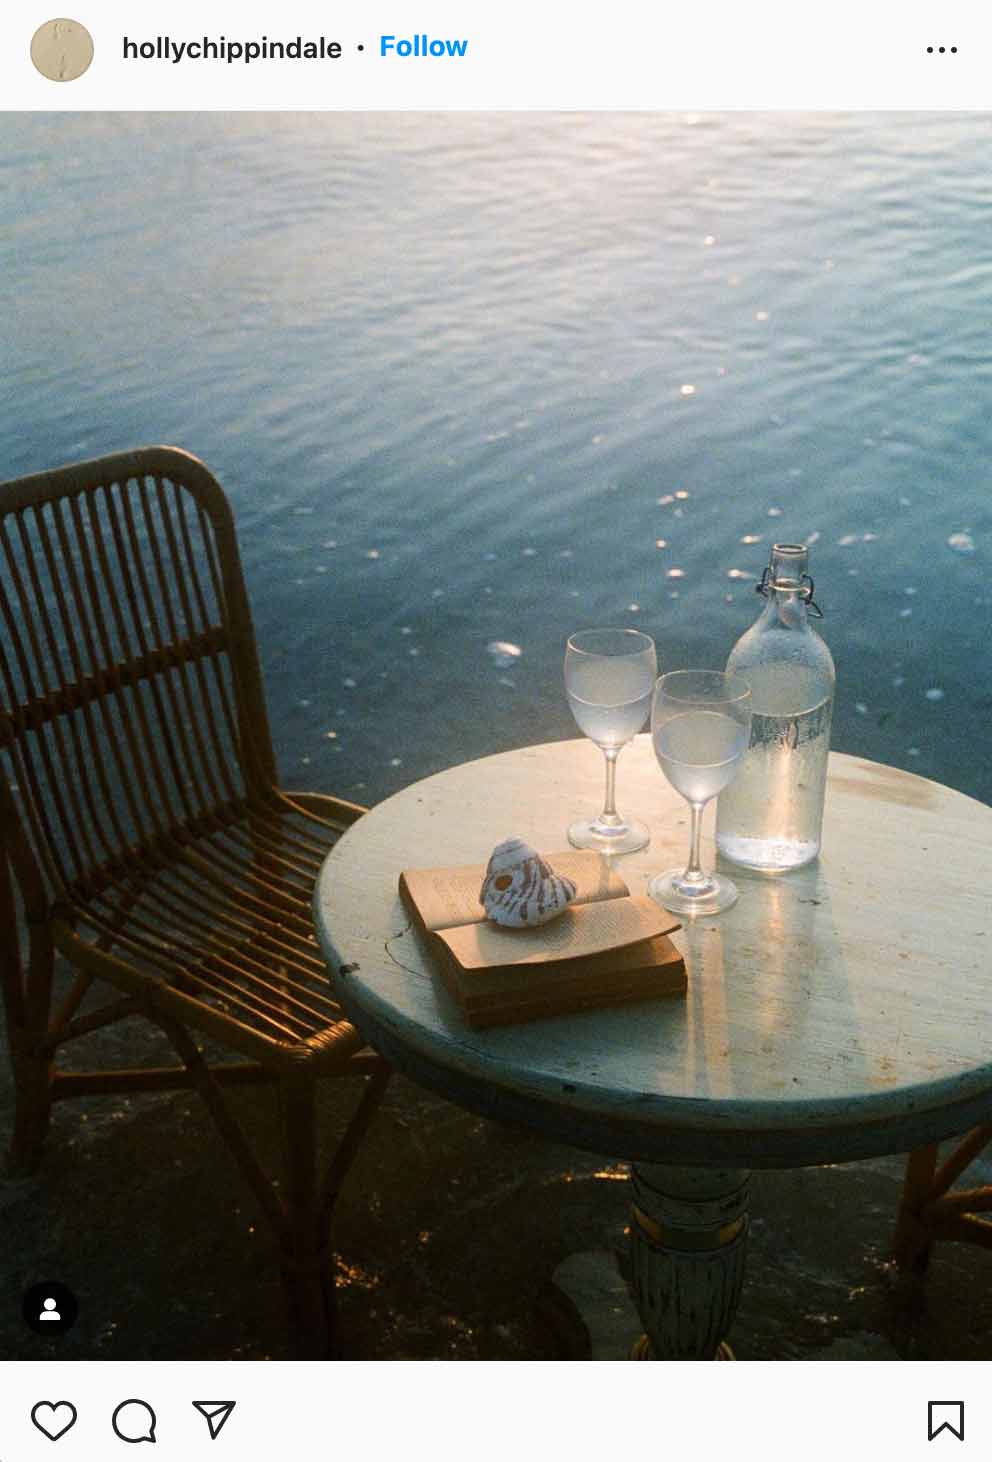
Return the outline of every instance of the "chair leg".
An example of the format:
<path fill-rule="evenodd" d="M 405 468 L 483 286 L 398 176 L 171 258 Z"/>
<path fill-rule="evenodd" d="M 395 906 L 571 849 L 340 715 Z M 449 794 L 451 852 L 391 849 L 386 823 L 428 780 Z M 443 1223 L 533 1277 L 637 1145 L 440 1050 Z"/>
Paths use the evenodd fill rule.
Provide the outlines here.
<path fill-rule="evenodd" d="M 279 1078 L 278 1090 L 285 1159 L 284 1189 L 279 1196 L 259 1164 L 242 1129 L 230 1113 L 219 1086 L 188 1030 L 158 1015 L 157 1020 L 169 1036 L 203 1098 L 219 1130 L 268 1217 L 279 1247 L 293 1348 L 298 1359 L 332 1359 L 337 1353 L 336 1295 L 333 1256 L 329 1242 L 330 1223 L 336 1195 L 389 1080 L 390 1068 L 378 1061 L 323 1180 L 318 1183 L 316 1103 L 316 1077 L 301 1072 Z"/>
<path fill-rule="evenodd" d="M 288 1235 L 282 1251 L 282 1269 L 294 1352 L 297 1359 L 332 1359 L 336 1352 L 336 1298 L 332 1256 L 322 1229 L 317 1174 L 317 1145 L 314 1078 L 296 1075 L 281 1080 L 280 1093 L 286 1165 L 285 1203 L 288 1221 Z"/>
<path fill-rule="evenodd" d="M 936 1143 L 910 1152 L 893 1238 L 893 1255 L 900 1269 L 923 1273 L 928 1265 L 933 1234 L 921 1215 L 924 1207 L 931 1200 L 938 1149 Z"/>
<path fill-rule="evenodd" d="M 340 1141 L 324 1176 L 320 1204 L 320 1221 L 322 1233 L 326 1236 L 329 1232 L 334 1208 L 342 1185 L 358 1153 L 361 1143 L 382 1100 L 392 1074 L 392 1067 L 381 1057 L 367 1081 L 361 1098 Z"/>
<path fill-rule="evenodd" d="M 27 1041 L 22 1032 L 19 1036 L 11 1032 L 13 1074 L 15 1091 L 15 1113 L 8 1165 L 13 1173 L 30 1173 L 39 1165 L 51 1115 L 53 1064 L 49 1055 L 40 1055 L 30 1048 L 37 1043 Z"/>
<path fill-rule="evenodd" d="M 15 1112 L 9 1159 L 10 1169 L 15 1172 L 32 1172 L 39 1164 L 51 1116 L 54 1063 L 51 1047 L 46 1047 L 50 1021 L 54 970 L 54 951 L 48 926 L 39 920 L 30 924 L 29 954 L 25 973 L 18 938 L 10 936 L 16 925 L 15 905 L 7 858 L 0 848 L 0 926 L 5 932 L 0 957 L 0 984 L 2 988 L 15 1093 Z"/>
<path fill-rule="evenodd" d="M 336 1280 L 334 1254 L 330 1239 L 334 1207 L 341 1187 L 388 1085 L 392 1069 L 381 1060 L 365 1084 L 365 1089 L 322 1179 L 318 1181 L 314 1080 L 301 1077 L 285 1079 L 280 1085 L 287 1167 L 286 1207 L 290 1233 L 283 1247 L 283 1275 L 289 1309 L 290 1327 L 298 1359 L 338 1357 Z"/>

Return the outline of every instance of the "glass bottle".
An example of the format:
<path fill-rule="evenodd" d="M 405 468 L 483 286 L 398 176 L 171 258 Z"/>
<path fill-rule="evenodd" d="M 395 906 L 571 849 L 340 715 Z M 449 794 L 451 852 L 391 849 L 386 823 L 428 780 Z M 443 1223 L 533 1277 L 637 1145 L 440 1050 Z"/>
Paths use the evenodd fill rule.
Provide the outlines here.
<path fill-rule="evenodd" d="M 726 668 L 744 675 L 752 690 L 752 727 L 750 743 L 735 780 L 719 795 L 715 837 L 719 852 L 733 862 L 774 872 L 802 866 L 817 856 L 820 846 L 835 679 L 834 663 L 828 647 L 809 622 L 809 612 L 821 613 L 812 600 L 813 583 L 808 574 L 808 550 L 803 545 L 775 544 L 759 589 L 767 601 L 755 624 L 734 644 Z"/>

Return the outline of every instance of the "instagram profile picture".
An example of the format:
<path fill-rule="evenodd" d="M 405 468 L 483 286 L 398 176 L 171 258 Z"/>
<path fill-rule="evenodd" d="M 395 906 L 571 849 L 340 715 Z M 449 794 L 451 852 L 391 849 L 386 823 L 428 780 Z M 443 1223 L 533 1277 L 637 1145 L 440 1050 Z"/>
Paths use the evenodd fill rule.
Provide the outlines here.
<path fill-rule="evenodd" d="M 94 51 L 92 37 L 84 25 L 74 19 L 58 18 L 47 21 L 35 31 L 30 48 L 31 60 L 40 74 L 53 81 L 64 82 L 75 80 L 84 74 L 92 62 Z"/>

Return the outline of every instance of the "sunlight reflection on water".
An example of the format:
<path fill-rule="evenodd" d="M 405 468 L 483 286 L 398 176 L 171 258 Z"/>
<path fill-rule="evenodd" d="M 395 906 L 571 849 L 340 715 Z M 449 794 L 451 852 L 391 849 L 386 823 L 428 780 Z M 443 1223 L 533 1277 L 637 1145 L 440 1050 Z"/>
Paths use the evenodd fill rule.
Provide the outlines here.
<path fill-rule="evenodd" d="M 10 340 L 2 379 L 4 476 L 147 441 L 170 440 L 205 457 L 234 498 L 282 766 L 306 765 L 311 783 L 376 798 L 444 764 L 526 742 L 575 734 L 560 685 L 563 640 L 578 625 L 635 621 L 655 636 L 664 665 L 719 664 L 758 606 L 750 593 L 726 594 L 727 579 L 756 580 L 773 539 L 806 541 L 839 674 L 834 746 L 911 768 L 992 799 L 992 769 L 971 748 L 989 706 L 987 426 L 989 267 L 976 253 L 992 199 L 987 118 L 953 114 L 524 116 L 336 114 L 5 116 L 0 164 L 6 195 L 0 298 Z M 343 685 L 350 692 L 348 736 L 324 734 Z M 517 648 L 510 679 L 491 651 L 499 643 Z M 897 604 L 912 579 L 920 586 L 912 607 Z"/>

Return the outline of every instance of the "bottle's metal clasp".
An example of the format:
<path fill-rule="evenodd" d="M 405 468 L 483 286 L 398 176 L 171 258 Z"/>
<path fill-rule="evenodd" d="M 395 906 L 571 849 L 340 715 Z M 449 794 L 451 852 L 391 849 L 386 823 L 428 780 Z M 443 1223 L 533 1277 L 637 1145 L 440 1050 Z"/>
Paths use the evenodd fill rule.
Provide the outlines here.
<path fill-rule="evenodd" d="M 803 574 L 800 582 L 806 587 L 803 596 L 803 601 L 815 617 L 823 618 L 823 611 L 813 600 L 814 580 L 807 574 Z M 766 599 L 771 587 L 769 581 L 771 570 L 770 565 L 763 570 L 762 578 L 755 587 L 757 593 Z"/>

